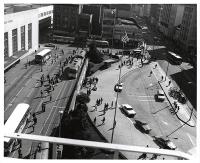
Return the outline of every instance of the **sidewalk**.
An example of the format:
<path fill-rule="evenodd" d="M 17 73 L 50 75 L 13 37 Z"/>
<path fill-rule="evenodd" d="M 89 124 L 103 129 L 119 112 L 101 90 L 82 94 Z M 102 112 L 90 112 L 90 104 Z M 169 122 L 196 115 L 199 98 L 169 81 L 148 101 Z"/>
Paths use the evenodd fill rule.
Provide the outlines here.
<path fill-rule="evenodd" d="M 172 97 L 170 97 L 168 93 L 169 89 L 174 87 L 175 81 L 174 81 L 167 76 L 166 79 L 166 81 L 161 81 L 161 76 L 163 76 L 165 80 L 165 73 L 158 63 L 156 62 L 151 62 L 151 68 L 158 82 L 165 93 L 166 96 L 170 103 L 173 107 L 171 108 L 175 108 L 174 107 L 173 103 L 176 102 L 180 109 L 179 110 L 176 114 L 177 118 L 182 122 L 192 127 L 194 127 L 196 124 L 195 120 L 192 117 L 190 120 L 190 115 L 192 111 L 191 110 L 188 106 L 186 102 L 186 104 L 182 104 L 180 103 Z M 170 79 L 171 81 L 171 82 L 170 86 L 168 86 Z M 155 66 L 157 63 L 157 68 L 155 68 Z M 191 107 L 191 104 L 190 105 Z"/>

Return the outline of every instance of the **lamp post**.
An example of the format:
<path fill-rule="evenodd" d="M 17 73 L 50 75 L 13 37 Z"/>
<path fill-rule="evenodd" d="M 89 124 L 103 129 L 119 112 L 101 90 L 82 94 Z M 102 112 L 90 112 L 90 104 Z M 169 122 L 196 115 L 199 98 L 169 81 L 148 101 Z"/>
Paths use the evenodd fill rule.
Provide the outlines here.
<path fill-rule="evenodd" d="M 115 130 L 116 120 L 116 112 L 117 108 L 118 96 L 119 93 L 117 91 L 117 95 L 115 103 L 115 110 L 114 114 L 113 127 L 111 139 L 111 144 L 113 142 L 114 130 Z M 120 68 L 120 69 L 118 81 L 118 86 L 120 83 L 121 72 L 122 62 L 122 58 L 119 60 L 121 61 L 120 65 L 121 63 Z M 123 49 L 124 47 L 124 41 L 123 43 Z"/>
<path fill-rule="evenodd" d="M 61 137 L 61 118 L 62 120 L 63 111 L 59 111 L 60 117 L 59 132 L 59 137 Z"/>

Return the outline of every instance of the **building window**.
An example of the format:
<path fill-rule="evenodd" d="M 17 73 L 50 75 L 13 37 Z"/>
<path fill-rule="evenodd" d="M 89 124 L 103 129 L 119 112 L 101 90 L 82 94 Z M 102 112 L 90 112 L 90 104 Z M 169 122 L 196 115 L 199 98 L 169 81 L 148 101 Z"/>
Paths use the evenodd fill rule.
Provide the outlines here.
<path fill-rule="evenodd" d="M 8 32 L 5 32 L 4 35 L 4 57 L 7 57 L 8 55 Z"/>
<path fill-rule="evenodd" d="M 28 49 L 32 48 L 32 23 L 31 23 L 29 24 L 28 25 Z"/>
<path fill-rule="evenodd" d="M 25 50 L 25 26 L 22 26 L 21 29 L 21 50 Z"/>
<path fill-rule="evenodd" d="M 12 30 L 12 39 L 13 51 L 13 55 L 16 54 L 17 50 L 18 52 L 18 48 L 17 35 L 17 29 L 13 29 L 15 30 Z"/>

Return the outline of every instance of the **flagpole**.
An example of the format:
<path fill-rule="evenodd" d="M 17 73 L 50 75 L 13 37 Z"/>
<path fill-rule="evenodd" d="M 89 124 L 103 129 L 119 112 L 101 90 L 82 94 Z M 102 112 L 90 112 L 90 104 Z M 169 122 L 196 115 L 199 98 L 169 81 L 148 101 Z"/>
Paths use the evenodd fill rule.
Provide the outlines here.
<path fill-rule="evenodd" d="M 113 10 L 115 11 L 114 14 L 115 14 L 114 17 L 114 23 L 112 33 L 112 44 L 111 53 L 112 55 L 113 43 L 113 38 L 115 25 L 116 13 L 116 9 Z M 113 12 L 113 11 L 112 10 L 112 12 Z"/>

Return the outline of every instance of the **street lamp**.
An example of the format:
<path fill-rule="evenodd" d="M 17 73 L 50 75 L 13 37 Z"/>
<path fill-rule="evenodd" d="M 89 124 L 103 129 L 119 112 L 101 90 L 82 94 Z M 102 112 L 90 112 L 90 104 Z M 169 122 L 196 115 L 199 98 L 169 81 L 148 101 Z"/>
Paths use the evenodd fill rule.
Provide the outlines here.
<path fill-rule="evenodd" d="M 114 114 L 113 127 L 111 139 L 111 144 L 113 141 L 114 131 L 116 123 L 116 112 L 117 108 L 118 96 L 119 92 L 117 90 L 117 95 L 115 103 L 115 110 Z M 121 72 L 122 62 L 122 57 L 120 60 L 121 62 L 119 75 L 118 82 L 118 86 L 120 83 Z M 123 49 L 124 47 L 124 41 L 123 43 Z"/>
<path fill-rule="evenodd" d="M 59 137 L 61 137 L 61 118 L 62 120 L 63 111 L 59 111 L 60 117 L 59 132 Z"/>

